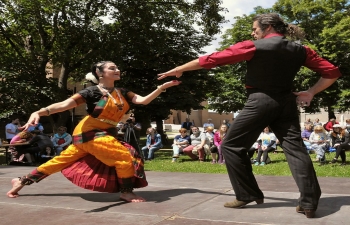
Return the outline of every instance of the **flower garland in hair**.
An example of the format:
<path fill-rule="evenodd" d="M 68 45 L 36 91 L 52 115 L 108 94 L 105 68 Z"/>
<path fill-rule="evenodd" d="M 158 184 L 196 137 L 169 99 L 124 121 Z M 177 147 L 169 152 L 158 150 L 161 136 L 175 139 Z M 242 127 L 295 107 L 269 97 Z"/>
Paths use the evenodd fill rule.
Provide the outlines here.
<path fill-rule="evenodd" d="M 99 83 L 95 76 L 90 72 L 91 73 L 88 73 L 86 74 L 85 79 L 91 82 L 96 85 Z"/>

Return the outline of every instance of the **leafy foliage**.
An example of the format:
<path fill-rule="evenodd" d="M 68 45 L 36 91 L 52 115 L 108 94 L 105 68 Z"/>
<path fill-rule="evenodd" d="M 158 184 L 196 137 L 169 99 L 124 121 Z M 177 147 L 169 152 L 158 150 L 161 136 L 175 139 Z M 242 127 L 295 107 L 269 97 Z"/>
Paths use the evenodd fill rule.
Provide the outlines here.
<path fill-rule="evenodd" d="M 318 52 L 320 56 L 328 60 L 339 67 L 344 76 L 323 92 L 316 95 L 310 106 L 304 109 L 306 112 L 311 113 L 319 112 L 320 108 L 325 108 L 331 116 L 334 110 L 345 111 L 349 108 L 349 80 L 347 76 L 350 67 L 349 56 L 350 43 L 348 26 L 349 22 L 349 9 L 350 5 L 348 0 L 343 0 L 329 1 L 325 0 L 317 1 L 308 0 L 304 1 L 290 0 L 279 0 L 275 4 L 272 9 L 264 9 L 260 7 L 256 7 L 253 13 L 235 18 L 235 22 L 230 30 L 229 28 L 222 37 L 220 51 L 231 45 L 241 41 L 250 39 L 249 35 L 251 31 L 252 17 L 257 14 L 272 12 L 277 12 L 284 18 L 286 22 L 296 24 L 305 30 L 307 37 L 304 43 Z M 209 93 L 208 96 L 214 102 L 208 107 L 222 112 L 226 112 L 235 111 L 241 107 L 246 98 L 243 91 L 246 66 L 243 62 L 237 64 L 224 67 L 214 70 L 216 80 L 220 85 L 220 91 Z M 319 75 L 312 71 L 306 68 L 302 68 L 297 75 L 294 82 L 294 91 L 299 91 L 306 90 L 317 82 Z"/>
<path fill-rule="evenodd" d="M 220 6 L 222 1 L 212 0 L 177 1 L 163 0 L 134 1 L 118 0 L 90 0 L 86 1 L 68 0 L 36 0 L 32 1 L 22 0 L 0 1 L 0 8 L 2 12 L 0 16 L 0 35 L 4 38 L 0 39 L 0 65 L 4 71 L 4 79 L 0 86 L 4 91 L 15 89 L 19 82 L 22 87 L 28 86 L 36 90 L 32 85 L 37 85 L 42 90 L 34 93 L 24 88 L 19 92 L 11 95 L 12 103 L 8 105 L 9 96 L 0 95 L 0 105 L 7 106 L 2 115 L 20 112 L 26 113 L 58 100 L 65 98 L 71 93 L 67 91 L 67 79 L 77 82 L 81 81 L 92 63 L 102 60 L 110 60 L 116 62 L 121 69 L 124 75 L 121 82 L 116 86 L 123 86 L 140 95 L 147 95 L 161 83 L 156 80 L 156 74 L 168 70 L 177 65 L 197 57 L 203 47 L 209 43 L 215 34 L 219 32 L 219 25 L 225 20 L 219 13 L 226 10 Z M 139 120 L 149 120 L 151 115 L 155 118 L 164 119 L 169 115 L 171 109 L 178 109 L 189 112 L 193 108 L 201 108 L 200 104 L 205 98 L 206 90 L 211 88 L 212 80 L 205 71 L 197 71 L 198 76 L 189 75 L 183 78 L 185 82 L 180 86 L 169 90 L 150 105 L 136 107 L 135 113 Z M 59 72 L 58 85 L 59 89 L 54 89 L 50 79 L 46 79 L 48 62 Z M 20 106 L 18 100 L 24 95 L 37 99 L 36 103 L 25 101 Z M 14 83 L 8 76 L 13 70 L 21 79 Z M 191 92 L 194 85 L 201 87 L 201 92 Z M 102 18 L 111 18 L 111 23 L 105 23 Z"/>

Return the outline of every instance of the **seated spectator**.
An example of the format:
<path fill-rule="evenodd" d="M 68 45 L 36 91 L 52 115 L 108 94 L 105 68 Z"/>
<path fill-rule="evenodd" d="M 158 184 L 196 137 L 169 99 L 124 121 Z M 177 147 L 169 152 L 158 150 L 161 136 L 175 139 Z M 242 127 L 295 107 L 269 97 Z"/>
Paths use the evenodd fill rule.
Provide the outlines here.
<path fill-rule="evenodd" d="M 211 126 L 212 127 L 214 128 L 214 124 L 212 123 L 212 119 L 209 118 L 207 123 L 204 123 L 203 126 L 204 131 L 206 131 L 207 127 Z"/>
<path fill-rule="evenodd" d="M 227 130 L 230 126 L 229 120 L 224 119 L 222 122 L 222 124 L 224 124 L 227 126 Z"/>
<path fill-rule="evenodd" d="M 56 153 L 56 155 L 60 155 L 63 150 L 64 150 L 71 144 L 72 140 L 72 136 L 68 133 L 66 132 L 67 130 L 67 128 L 63 126 L 61 126 L 57 129 L 57 133 L 53 135 L 52 139 L 51 140 L 55 149 Z"/>
<path fill-rule="evenodd" d="M 179 130 L 180 134 L 176 136 L 175 135 L 174 141 L 172 146 L 173 150 L 173 157 L 172 162 L 176 162 L 177 158 L 179 158 L 180 151 L 181 152 L 183 152 L 183 149 L 190 145 L 190 141 L 191 142 L 190 136 L 187 135 L 187 130 L 184 128 L 182 128 Z"/>
<path fill-rule="evenodd" d="M 345 126 L 347 131 L 350 133 L 350 119 L 346 119 L 346 125 Z"/>
<path fill-rule="evenodd" d="M 304 128 L 305 130 L 305 126 L 308 124 L 312 124 L 310 125 L 313 126 L 313 123 L 310 118 L 309 118 L 305 120 L 304 123 Z"/>
<path fill-rule="evenodd" d="M 209 156 L 211 154 L 211 150 L 209 150 L 215 146 L 214 143 L 214 128 L 210 126 L 206 128 L 208 129 L 204 132 L 206 135 L 206 139 L 207 137 L 206 144 L 204 146 L 204 151 L 206 156 Z"/>
<path fill-rule="evenodd" d="M 322 124 L 317 117 L 314 121 L 313 126 L 316 127 L 317 125 L 321 125 L 322 127 Z"/>
<path fill-rule="evenodd" d="M 33 126 L 29 127 L 27 131 L 30 132 L 35 130 L 39 130 L 41 134 L 42 133 L 43 133 L 44 128 L 43 127 L 41 123 L 39 123 L 35 126 Z"/>
<path fill-rule="evenodd" d="M 9 149 L 9 151 L 12 157 L 11 156 L 11 161 L 24 163 L 25 162 L 24 160 L 25 158 L 28 163 L 32 163 L 32 156 L 28 153 L 24 154 L 20 154 L 22 148 L 25 148 L 25 146 L 11 146 Z M 33 134 L 27 131 L 23 131 L 19 133 L 12 138 L 10 144 L 14 144 L 21 143 L 29 142 L 33 136 Z"/>
<path fill-rule="evenodd" d="M 309 138 L 309 140 L 311 144 L 311 149 L 315 151 L 316 153 L 316 161 L 320 162 L 320 165 L 323 165 L 325 162 L 325 153 L 327 149 L 329 146 L 329 140 L 325 130 L 324 129 L 322 125 L 319 125 L 315 126 L 314 130 L 311 134 Z"/>
<path fill-rule="evenodd" d="M 349 132 L 345 129 L 344 129 L 338 124 L 334 124 L 332 129 L 333 129 L 330 136 L 332 141 L 332 147 L 336 148 L 336 154 L 334 158 L 331 162 L 332 164 L 336 163 L 339 156 L 340 156 L 342 161 L 341 164 L 343 166 L 347 165 L 346 164 L 346 156 L 345 152 L 346 150 L 350 150 L 349 139 Z"/>
<path fill-rule="evenodd" d="M 194 126 L 192 129 L 192 133 L 194 133 L 190 136 L 191 140 L 191 144 L 185 148 L 183 150 L 184 154 L 188 155 L 192 160 L 199 160 L 200 162 L 204 162 L 205 157 L 204 148 L 205 143 L 206 145 L 207 140 L 206 136 L 204 132 L 200 132 L 198 128 Z M 194 155 L 192 151 L 196 151 L 198 154 L 198 156 Z"/>
<path fill-rule="evenodd" d="M 221 144 L 223 140 L 226 135 L 227 131 L 227 126 L 226 124 L 222 124 L 217 132 L 215 132 L 214 137 L 214 142 L 215 148 L 214 148 L 211 150 L 212 154 L 212 160 L 213 158 L 212 164 L 218 163 L 223 164 L 225 163 L 224 157 L 223 157 L 221 149 Z M 218 152 L 218 160 L 216 156 L 216 155 Z"/>
<path fill-rule="evenodd" d="M 331 118 L 328 122 L 324 124 L 324 129 L 328 132 L 332 131 L 334 123 L 335 125 L 336 123 L 336 119 L 335 118 Z"/>
<path fill-rule="evenodd" d="M 274 133 L 270 132 L 270 128 L 268 127 L 266 127 L 262 133 L 260 135 L 258 139 L 260 146 L 258 150 L 258 155 L 256 159 L 256 161 L 254 165 L 258 166 L 259 165 L 263 166 L 266 165 L 268 157 L 268 152 L 275 151 L 276 147 L 276 141 L 277 139 Z M 261 160 L 261 156 L 263 156 L 263 157 Z"/>
<path fill-rule="evenodd" d="M 55 152 L 51 147 L 47 147 L 46 146 L 45 151 L 40 152 L 40 162 L 41 164 L 46 163 L 46 162 L 54 157 L 55 157 Z"/>
<path fill-rule="evenodd" d="M 301 132 L 301 136 L 308 152 L 309 152 L 311 147 L 311 142 L 310 144 L 309 138 L 311 134 L 313 131 L 312 124 L 310 123 L 306 123 L 305 125 L 305 129 Z"/>
<path fill-rule="evenodd" d="M 49 147 L 53 148 L 53 144 L 49 137 L 45 135 L 41 134 L 39 130 L 35 130 L 31 132 L 33 135 L 33 137 L 28 143 L 30 146 L 31 147 L 21 148 L 19 152 L 21 154 L 29 153 L 33 155 L 37 155 L 38 154 L 47 147 Z M 34 161 L 32 158 L 32 162 Z"/>
<path fill-rule="evenodd" d="M 143 157 L 144 155 L 145 160 L 150 160 L 154 159 L 154 152 L 158 150 L 163 147 L 161 137 L 161 135 L 157 133 L 155 129 L 152 127 L 151 127 L 147 129 L 147 135 L 146 146 L 142 147 Z"/>
<path fill-rule="evenodd" d="M 251 163 L 254 164 L 255 164 L 256 160 L 257 159 L 252 159 L 254 155 L 255 152 L 258 152 L 258 150 L 260 146 L 258 140 L 257 140 L 248 151 L 249 152 L 247 152 L 250 159 L 251 159 Z"/>

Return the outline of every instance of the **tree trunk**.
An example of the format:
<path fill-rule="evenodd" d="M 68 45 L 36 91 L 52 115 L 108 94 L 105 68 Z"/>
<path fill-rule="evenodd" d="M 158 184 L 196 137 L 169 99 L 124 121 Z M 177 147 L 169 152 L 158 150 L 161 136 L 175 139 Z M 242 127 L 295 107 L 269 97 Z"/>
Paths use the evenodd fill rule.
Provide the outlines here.
<path fill-rule="evenodd" d="M 164 132 L 163 125 L 163 120 L 159 118 L 156 119 L 157 133 L 159 133 L 160 134 L 162 139 L 162 143 L 163 145 L 167 145 L 168 143 L 168 141 L 166 133 Z"/>

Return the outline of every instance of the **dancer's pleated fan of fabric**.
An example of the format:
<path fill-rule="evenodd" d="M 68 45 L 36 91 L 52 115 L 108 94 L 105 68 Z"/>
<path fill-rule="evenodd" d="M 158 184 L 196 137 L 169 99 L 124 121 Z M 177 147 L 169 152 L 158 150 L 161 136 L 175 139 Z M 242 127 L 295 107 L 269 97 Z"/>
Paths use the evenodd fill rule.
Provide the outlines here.
<path fill-rule="evenodd" d="M 117 181 L 117 177 L 116 172 L 114 167 L 107 166 L 93 156 L 89 154 L 76 162 L 70 166 L 62 170 L 62 174 L 69 180 L 76 185 L 85 189 L 101 192 L 108 192 L 110 193 L 119 192 L 119 189 Z"/>
<path fill-rule="evenodd" d="M 115 193 L 120 191 L 117 180 L 117 175 L 114 167 L 107 166 L 92 155 L 89 154 L 87 155 L 61 171 L 64 176 L 74 184 L 82 188 L 94 191 L 103 192 Z M 133 163 L 135 170 L 134 183 L 135 181 L 134 187 L 139 188 L 144 187 L 148 185 L 143 168 L 143 163 L 137 152 L 133 147 L 126 143 L 122 144 L 129 149 L 130 153 L 135 157 L 135 161 Z"/>

